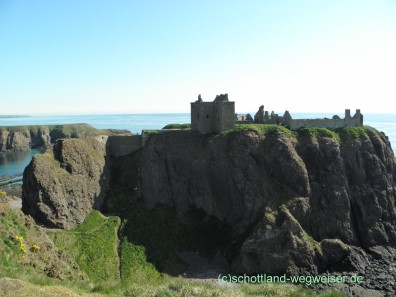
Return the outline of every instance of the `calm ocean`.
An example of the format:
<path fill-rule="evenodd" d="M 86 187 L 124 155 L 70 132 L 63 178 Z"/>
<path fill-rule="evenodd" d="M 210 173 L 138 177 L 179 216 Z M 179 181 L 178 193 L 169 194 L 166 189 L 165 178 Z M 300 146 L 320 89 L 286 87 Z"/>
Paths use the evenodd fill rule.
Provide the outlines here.
<path fill-rule="evenodd" d="M 170 123 L 190 123 L 190 113 L 183 114 L 149 114 L 109 115 L 84 115 L 62 116 L 58 115 L 54 116 L 38 116 L 14 118 L 0 118 L 0 126 L 31 125 L 51 125 L 58 124 L 87 123 L 98 129 L 112 128 L 115 129 L 126 129 L 134 133 L 140 133 L 142 129 L 160 129 Z M 30 152 L 0 154 L 0 178 L 7 176 L 11 176 L 21 174 L 25 166 L 30 162 L 32 155 L 40 152 L 34 150 Z M 371 126 L 384 133 L 388 136 L 393 148 L 396 147 L 396 114 L 364 114 L 364 124 Z M 292 113 L 293 118 L 319 118 L 330 117 L 334 114 L 314 113 Z M 339 114 L 340 118 L 345 115 Z"/>

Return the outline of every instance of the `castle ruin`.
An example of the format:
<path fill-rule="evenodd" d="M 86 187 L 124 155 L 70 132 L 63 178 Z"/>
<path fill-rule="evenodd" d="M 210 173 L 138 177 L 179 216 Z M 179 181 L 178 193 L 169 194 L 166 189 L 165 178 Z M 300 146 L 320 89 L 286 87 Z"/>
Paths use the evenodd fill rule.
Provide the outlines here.
<path fill-rule="evenodd" d="M 196 131 L 202 134 L 215 133 L 220 133 L 224 132 L 233 128 L 235 124 L 235 102 L 230 102 L 228 98 L 228 94 L 220 94 L 222 95 L 217 95 L 213 102 L 204 102 L 199 94 L 197 101 L 191 103 L 191 127 L 192 131 Z"/>
<path fill-rule="evenodd" d="M 296 130 L 302 128 L 325 128 L 333 130 L 340 128 L 347 127 L 352 127 L 363 126 L 363 116 L 360 111 L 360 109 L 356 109 L 356 112 L 354 116 L 351 116 L 350 108 L 345 110 L 345 116 L 343 119 L 336 115 L 331 118 L 317 119 L 293 119 L 288 110 L 286 110 L 283 116 L 280 116 L 273 111 L 270 113 L 264 110 L 264 106 L 262 105 L 254 116 L 254 120 L 249 114 L 243 116 L 239 115 L 236 115 L 236 123 L 240 124 L 245 123 L 268 124 L 276 124 L 285 126 L 292 130 Z"/>
<path fill-rule="evenodd" d="M 350 109 L 345 109 L 345 116 L 343 119 L 336 115 L 331 118 L 317 119 L 292 119 L 292 118 L 287 110 L 283 118 L 283 124 L 288 127 L 292 130 L 296 130 L 302 128 L 325 128 L 333 130 L 340 128 L 347 127 L 354 127 L 363 126 L 363 116 L 360 111 L 360 109 L 356 109 L 354 116 L 351 116 Z"/>
<path fill-rule="evenodd" d="M 282 117 L 273 112 L 265 111 L 264 105 L 260 106 L 253 118 L 250 114 L 242 115 L 235 114 L 235 102 L 228 101 L 228 94 L 222 94 L 216 96 L 213 102 L 204 102 L 199 94 L 197 101 L 191 103 L 191 127 L 192 131 L 196 131 L 202 134 L 215 133 L 221 133 L 233 128 L 235 124 L 272 124 L 285 126 L 292 130 L 296 130 L 302 128 L 325 128 L 333 130 L 345 127 L 354 127 L 363 126 L 363 116 L 360 111 L 360 109 L 356 109 L 355 115 L 351 116 L 350 108 L 345 110 L 345 117 L 341 118 L 336 114 L 332 118 L 314 119 L 293 119 L 287 109 Z"/>

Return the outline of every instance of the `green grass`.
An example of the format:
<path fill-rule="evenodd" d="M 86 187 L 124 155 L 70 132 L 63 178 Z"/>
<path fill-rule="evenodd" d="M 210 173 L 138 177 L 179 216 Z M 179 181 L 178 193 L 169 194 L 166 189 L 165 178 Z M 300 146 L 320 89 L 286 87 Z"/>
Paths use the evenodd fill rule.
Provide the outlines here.
<path fill-rule="evenodd" d="M 366 137 L 367 137 L 366 131 L 366 127 L 347 127 L 339 129 L 336 132 L 338 133 L 342 141 L 352 140 L 356 139 L 360 139 Z"/>
<path fill-rule="evenodd" d="M 163 283 L 154 286 L 146 283 L 137 283 L 132 286 L 116 292 L 107 293 L 99 292 L 94 294 L 75 288 L 64 287 L 59 284 L 55 285 L 44 285 L 46 286 L 34 285 L 25 281 L 9 279 L 0 279 L 0 287 L 5 297 L 27 297 L 61 297 L 66 296 L 73 297 L 82 296 L 86 297 L 91 296 L 102 297 L 106 296 L 119 297 L 123 296 L 128 297 L 252 297 L 257 296 L 280 297 L 346 297 L 346 295 L 338 292 L 325 292 L 318 294 L 311 290 L 291 285 L 266 284 L 254 285 L 242 285 L 220 286 L 215 282 L 196 281 L 192 280 L 171 278 L 167 278 Z"/>
<path fill-rule="evenodd" d="M 133 211 L 131 216 L 138 215 L 136 220 L 129 221 L 130 225 L 128 231 L 127 220 L 122 223 L 118 217 L 106 217 L 94 210 L 81 225 L 69 231 L 59 230 L 46 231 L 35 224 L 19 210 L 12 210 L 4 203 L 0 203 L 0 277 L 0 286 L 4 297 L 30 296 L 28 297 L 64 296 L 131 297 L 135 296 L 144 297 L 162 296 L 179 297 L 195 296 L 204 297 L 240 297 L 244 296 L 305 297 L 317 296 L 324 297 L 338 297 L 346 296 L 338 292 L 317 294 L 310 290 L 286 284 L 274 284 L 221 286 L 215 281 L 197 281 L 161 275 L 147 259 L 147 247 L 132 242 L 129 237 L 135 228 L 141 231 L 154 232 L 153 236 L 159 236 L 160 241 L 171 241 L 162 245 L 157 240 L 158 249 L 168 253 L 168 249 L 177 247 L 180 237 L 171 235 L 172 229 L 180 235 L 187 236 L 180 230 L 179 221 L 172 219 L 175 215 L 169 210 L 160 209 L 149 211 L 143 210 L 140 215 Z M 13 235 L 23 235 L 27 246 L 35 243 L 40 245 L 41 249 L 39 253 L 29 252 L 24 260 L 21 256 L 19 247 L 12 238 Z M 219 234 L 205 235 L 211 232 L 209 228 L 198 228 L 193 237 L 198 237 L 200 241 L 204 240 L 215 241 L 214 237 Z M 63 279 L 47 277 L 44 265 L 63 274 Z M 52 246 L 52 242 L 45 236 L 46 232 L 53 238 L 59 248 Z M 148 234 L 142 234 L 141 240 L 154 240 L 154 238 L 148 239 Z M 117 232 L 122 235 L 120 246 Z M 76 265 L 80 266 L 83 271 L 79 272 Z M 195 222 L 199 221 L 200 217 L 196 215 Z M 141 226 L 135 224 L 142 219 Z M 191 241 L 192 246 L 200 242 Z M 161 238 L 159 232 L 166 232 Z M 208 222 L 208 226 L 214 226 L 212 222 Z M 185 232 L 195 232 L 191 228 Z M 143 215 L 152 217 L 143 219 Z M 145 229 L 142 225 L 147 224 Z"/>
<path fill-rule="evenodd" d="M 75 259 L 79 266 L 89 277 L 93 281 L 102 285 L 110 286 L 114 286 L 120 281 L 119 268 L 118 243 L 118 237 L 117 232 L 121 222 L 118 217 L 105 217 L 97 211 L 93 211 L 80 226 L 68 231 L 61 231 L 49 232 L 58 248 L 62 250 L 71 257 Z"/>
<path fill-rule="evenodd" d="M 314 238 L 304 231 L 303 230 L 303 234 L 304 238 L 310 247 L 312 249 L 316 249 L 314 248 L 320 249 L 320 245 L 319 242 L 317 242 Z"/>
<path fill-rule="evenodd" d="M 296 132 L 293 131 L 283 126 L 272 124 L 236 124 L 234 128 L 224 133 L 227 133 L 225 134 L 238 132 L 248 130 L 256 131 L 258 133 L 262 135 L 269 134 L 282 134 L 287 136 L 291 136 L 293 137 L 297 135 Z"/>
<path fill-rule="evenodd" d="M 99 160 L 103 158 L 103 154 L 102 153 L 98 147 L 97 142 L 89 138 L 86 139 L 82 138 L 83 139 L 78 138 L 75 138 L 71 139 L 65 139 L 63 143 L 63 149 L 71 151 L 80 154 L 80 156 L 84 156 L 88 159 L 93 157 L 97 160 Z M 71 154 L 67 152 L 63 154 Z"/>
<path fill-rule="evenodd" d="M 14 211 L 9 208 L 6 203 L 0 203 L 0 272 L 0 276 L 18 276 L 23 269 L 23 254 L 20 250 L 19 245 L 14 239 L 15 236 L 22 236 L 24 240 L 24 244 L 26 245 L 27 231 L 23 221 L 19 215 Z"/>
<path fill-rule="evenodd" d="M 159 133 L 159 130 L 154 130 L 144 129 L 146 130 L 142 130 L 142 135 L 154 135 Z"/>
<path fill-rule="evenodd" d="M 370 138 L 375 138 L 380 139 L 386 135 L 382 132 L 380 132 L 374 128 L 369 126 L 364 126 L 366 133 Z"/>
<path fill-rule="evenodd" d="M 20 279 L 35 285 L 61 285 L 71 286 L 78 290 L 84 288 L 89 291 L 89 286 L 80 281 L 85 275 L 76 267 L 73 261 L 56 248 L 43 229 L 36 226 L 34 222 L 31 218 L 26 216 L 18 209 L 10 209 L 7 203 L 0 203 L 0 278 L 4 277 Z M 23 237 L 23 242 L 27 251 L 25 255 L 20 249 L 20 244 L 13 238 L 17 235 Z M 36 253 L 31 250 L 32 245 L 38 245 L 39 249 Z"/>
<path fill-rule="evenodd" d="M 326 137 L 335 139 L 338 141 L 349 141 L 358 139 L 362 140 L 370 138 L 382 138 L 381 133 L 374 128 L 369 126 L 364 126 L 360 127 L 346 127 L 338 129 L 334 131 L 330 130 L 326 128 L 306 128 L 300 129 L 296 131 L 299 137 L 303 137 L 307 136 L 312 137 Z"/>
<path fill-rule="evenodd" d="M 341 140 L 340 139 L 339 135 L 335 132 L 326 128 L 305 128 L 301 129 L 298 129 L 297 132 L 300 137 L 308 136 L 311 137 L 324 137 L 333 138 L 337 140 Z"/>
<path fill-rule="evenodd" d="M 180 129 L 182 130 L 191 129 L 191 125 L 190 123 L 186 123 L 182 124 L 172 123 L 174 124 L 168 124 L 161 129 Z"/>
<path fill-rule="evenodd" d="M 156 270 L 155 266 L 148 262 L 145 247 L 133 244 L 134 243 L 129 242 L 127 237 L 123 237 L 121 245 L 121 275 L 122 283 L 127 286 L 136 283 L 155 283 L 161 281 L 162 275 Z"/>

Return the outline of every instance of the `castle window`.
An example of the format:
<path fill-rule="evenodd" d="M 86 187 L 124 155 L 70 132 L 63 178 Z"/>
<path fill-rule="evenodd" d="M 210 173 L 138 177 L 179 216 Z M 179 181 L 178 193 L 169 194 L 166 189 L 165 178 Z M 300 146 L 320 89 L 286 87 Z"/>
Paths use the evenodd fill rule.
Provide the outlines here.
<path fill-rule="evenodd" d="M 197 118 L 199 118 L 199 112 L 197 115 Z"/>
<path fill-rule="evenodd" d="M 207 113 L 206 119 L 209 119 L 209 115 Z"/>

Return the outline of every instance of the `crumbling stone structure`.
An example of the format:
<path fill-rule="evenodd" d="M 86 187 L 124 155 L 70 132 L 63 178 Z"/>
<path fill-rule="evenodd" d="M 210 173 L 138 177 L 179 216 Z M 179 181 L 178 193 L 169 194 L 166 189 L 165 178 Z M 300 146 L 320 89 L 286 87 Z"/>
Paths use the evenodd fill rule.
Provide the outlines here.
<path fill-rule="evenodd" d="M 339 128 L 348 127 L 352 127 L 363 126 L 363 116 L 360 111 L 360 109 L 356 109 L 355 115 L 351 118 L 350 109 L 345 109 L 345 116 L 343 120 L 339 116 L 335 115 L 330 119 L 329 118 L 319 119 L 292 119 L 292 118 L 287 110 L 284 115 L 282 120 L 282 124 L 289 127 L 292 130 L 296 130 L 300 128 L 311 128 L 315 127 L 320 128 L 325 128 L 334 130 Z"/>
<path fill-rule="evenodd" d="M 282 117 L 281 117 L 273 111 L 270 113 L 269 112 L 264 110 L 264 105 L 261 105 L 258 110 L 254 116 L 254 118 L 249 114 L 244 115 L 240 115 L 236 114 L 235 119 L 238 124 L 248 123 L 265 124 L 281 124 L 282 120 Z"/>
<path fill-rule="evenodd" d="M 245 115 L 241 115 L 235 114 L 235 122 L 236 124 L 243 123 L 254 123 L 254 120 L 252 116 L 249 113 Z"/>
<path fill-rule="evenodd" d="M 267 124 L 273 124 L 286 126 L 293 131 L 302 128 L 325 128 L 333 130 L 345 127 L 354 127 L 363 126 L 363 116 L 360 111 L 360 109 L 356 109 L 355 115 L 351 117 L 350 109 L 345 109 L 345 116 L 343 119 L 336 115 L 331 118 L 317 119 L 293 119 L 288 110 L 286 110 L 283 116 L 280 116 L 273 111 L 270 113 L 264 109 L 264 105 L 260 106 L 253 118 L 250 114 L 242 115 L 235 114 L 235 102 L 230 102 L 228 98 L 228 94 L 222 94 L 216 96 L 213 102 L 204 102 L 199 94 L 197 101 L 191 103 L 191 130 L 204 134 L 213 133 L 221 133 L 233 128 L 236 123 L 240 124 L 244 123 Z"/>
<path fill-rule="evenodd" d="M 197 101 L 191 103 L 191 130 L 196 131 L 203 134 L 213 133 L 219 133 L 224 132 L 233 128 L 235 124 L 235 102 L 230 102 L 228 98 L 228 94 L 220 94 L 222 95 L 217 95 L 213 102 L 204 102 L 199 94 Z"/>
<path fill-rule="evenodd" d="M 352 127 L 363 126 L 363 116 L 360 111 L 360 109 L 356 109 L 356 112 L 354 116 L 351 116 L 350 109 L 345 109 L 345 116 L 342 120 L 338 115 L 334 115 L 331 119 L 327 118 L 321 119 L 293 119 L 289 112 L 287 109 L 282 117 L 272 111 L 270 115 L 269 112 L 264 110 L 264 106 L 262 105 L 254 116 L 254 120 L 247 120 L 249 114 L 244 116 L 236 115 L 236 119 L 237 123 L 275 124 L 286 126 L 292 130 L 296 130 L 302 128 L 325 128 L 333 130 L 340 128 L 347 127 Z"/>

